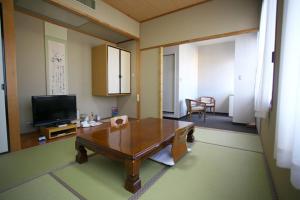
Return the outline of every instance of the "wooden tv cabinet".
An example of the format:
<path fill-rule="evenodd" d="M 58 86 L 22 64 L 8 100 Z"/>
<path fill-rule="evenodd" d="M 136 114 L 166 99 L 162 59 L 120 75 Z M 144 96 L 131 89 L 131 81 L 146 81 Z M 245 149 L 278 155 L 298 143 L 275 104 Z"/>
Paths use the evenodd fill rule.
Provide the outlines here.
<path fill-rule="evenodd" d="M 77 128 L 76 124 L 68 124 L 67 126 L 61 127 L 45 127 L 41 128 L 41 133 L 47 137 L 48 139 L 52 139 L 65 136 L 67 135 L 76 134 Z"/>

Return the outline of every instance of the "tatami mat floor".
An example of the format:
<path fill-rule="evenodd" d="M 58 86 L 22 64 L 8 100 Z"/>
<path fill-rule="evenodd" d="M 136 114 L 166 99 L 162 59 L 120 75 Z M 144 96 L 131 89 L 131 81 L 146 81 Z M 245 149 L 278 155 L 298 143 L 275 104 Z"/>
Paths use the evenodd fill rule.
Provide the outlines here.
<path fill-rule="evenodd" d="M 74 138 L 25 150 L 15 153 L 0 156 L 0 199 L 10 200 L 27 199 L 33 200 L 38 199 L 136 199 L 152 200 L 167 199 L 184 199 L 195 200 L 202 199 L 206 200 L 223 199 L 233 200 L 248 199 L 265 200 L 272 199 L 273 193 L 265 164 L 264 157 L 258 135 L 248 134 L 243 134 L 236 132 L 204 128 L 196 128 L 194 133 L 196 140 L 192 146 L 192 151 L 179 161 L 175 166 L 170 168 L 149 160 L 143 163 L 141 174 L 143 188 L 133 196 L 123 188 L 125 174 L 122 165 L 97 155 L 89 158 L 89 162 L 81 165 L 74 162 L 75 151 L 74 146 Z"/>

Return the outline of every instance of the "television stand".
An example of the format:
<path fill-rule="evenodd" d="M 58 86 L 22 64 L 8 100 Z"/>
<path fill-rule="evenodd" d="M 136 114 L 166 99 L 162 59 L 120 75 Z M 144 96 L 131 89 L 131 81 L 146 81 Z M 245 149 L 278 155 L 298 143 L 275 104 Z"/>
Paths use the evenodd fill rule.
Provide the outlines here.
<path fill-rule="evenodd" d="M 55 126 L 51 127 L 41 127 L 41 133 L 47 137 L 48 139 L 52 139 L 65 136 L 67 135 L 76 134 L 77 128 L 76 124 L 67 124 L 67 126 L 59 127 Z"/>
<path fill-rule="evenodd" d="M 67 124 L 61 124 L 56 126 L 60 128 L 61 127 L 67 127 L 69 125 Z"/>

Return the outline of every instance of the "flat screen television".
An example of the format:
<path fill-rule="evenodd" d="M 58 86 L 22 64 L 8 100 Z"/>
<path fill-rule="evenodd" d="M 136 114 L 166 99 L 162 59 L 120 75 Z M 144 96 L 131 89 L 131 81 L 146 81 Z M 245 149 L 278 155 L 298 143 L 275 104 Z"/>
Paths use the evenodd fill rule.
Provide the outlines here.
<path fill-rule="evenodd" d="M 69 123 L 73 120 L 76 119 L 77 112 L 76 103 L 76 96 L 74 95 L 50 95 L 48 96 L 32 96 L 32 106 L 33 122 L 33 126 L 43 126 L 58 125 L 62 124 Z"/>

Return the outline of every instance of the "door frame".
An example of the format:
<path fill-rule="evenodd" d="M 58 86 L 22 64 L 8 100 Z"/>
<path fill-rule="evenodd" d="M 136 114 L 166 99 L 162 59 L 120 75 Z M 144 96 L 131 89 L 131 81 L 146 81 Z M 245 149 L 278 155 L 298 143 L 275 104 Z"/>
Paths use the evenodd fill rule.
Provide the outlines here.
<path fill-rule="evenodd" d="M 8 115 L 7 102 L 8 104 L 7 97 L 7 89 L 6 84 L 7 86 L 6 73 L 5 57 L 4 40 L 3 22 L 3 14 L 2 9 L 2 5 L 0 2 L 0 14 L 1 20 L 0 22 L 1 30 L 2 50 L 2 69 L 4 85 L 4 93 L 5 111 L 6 126 L 7 144 L 7 151 L 5 152 L 0 153 L 0 154 L 4 154 L 10 152 L 10 147 L 9 130 Z M 0 91 L 2 89 L 1 87 Z M 1 86 L 2 88 L 2 85 Z"/>
<path fill-rule="evenodd" d="M 136 77 L 135 75 L 136 83 L 136 115 L 137 119 L 139 119 L 141 118 L 141 114 L 140 97 L 141 85 L 140 80 L 141 82 L 140 78 L 141 74 L 140 73 L 140 59 L 141 55 L 140 46 L 140 40 L 138 39 L 136 39 L 136 58 L 135 63 L 136 61 L 135 71 Z"/>
<path fill-rule="evenodd" d="M 163 56 L 163 47 L 160 47 L 159 50 L 159 92 L 158 96 L 159 100 L 159 109 L 158 107 L 159 114 L 159 118 L 163 119 L 163 61 L 164 63 Z"/>
<path fill-rule="evenodd" d="M 21 149 L 20 134 L 19 112 L 19 108 L 17 90 L 17 80 L 16 57 L 16 42 L 15 38 L 14 15 L 14 6 L 13 1 L 9 0 L 0 0 L 2 8 L 3 39 L 4 56 L 5 66 L 6 86 L 6 90 L 7 102 L 6 106 L 7 112 L 8 134 L 9 147 L 10 151 L 16 151 Z"/>

